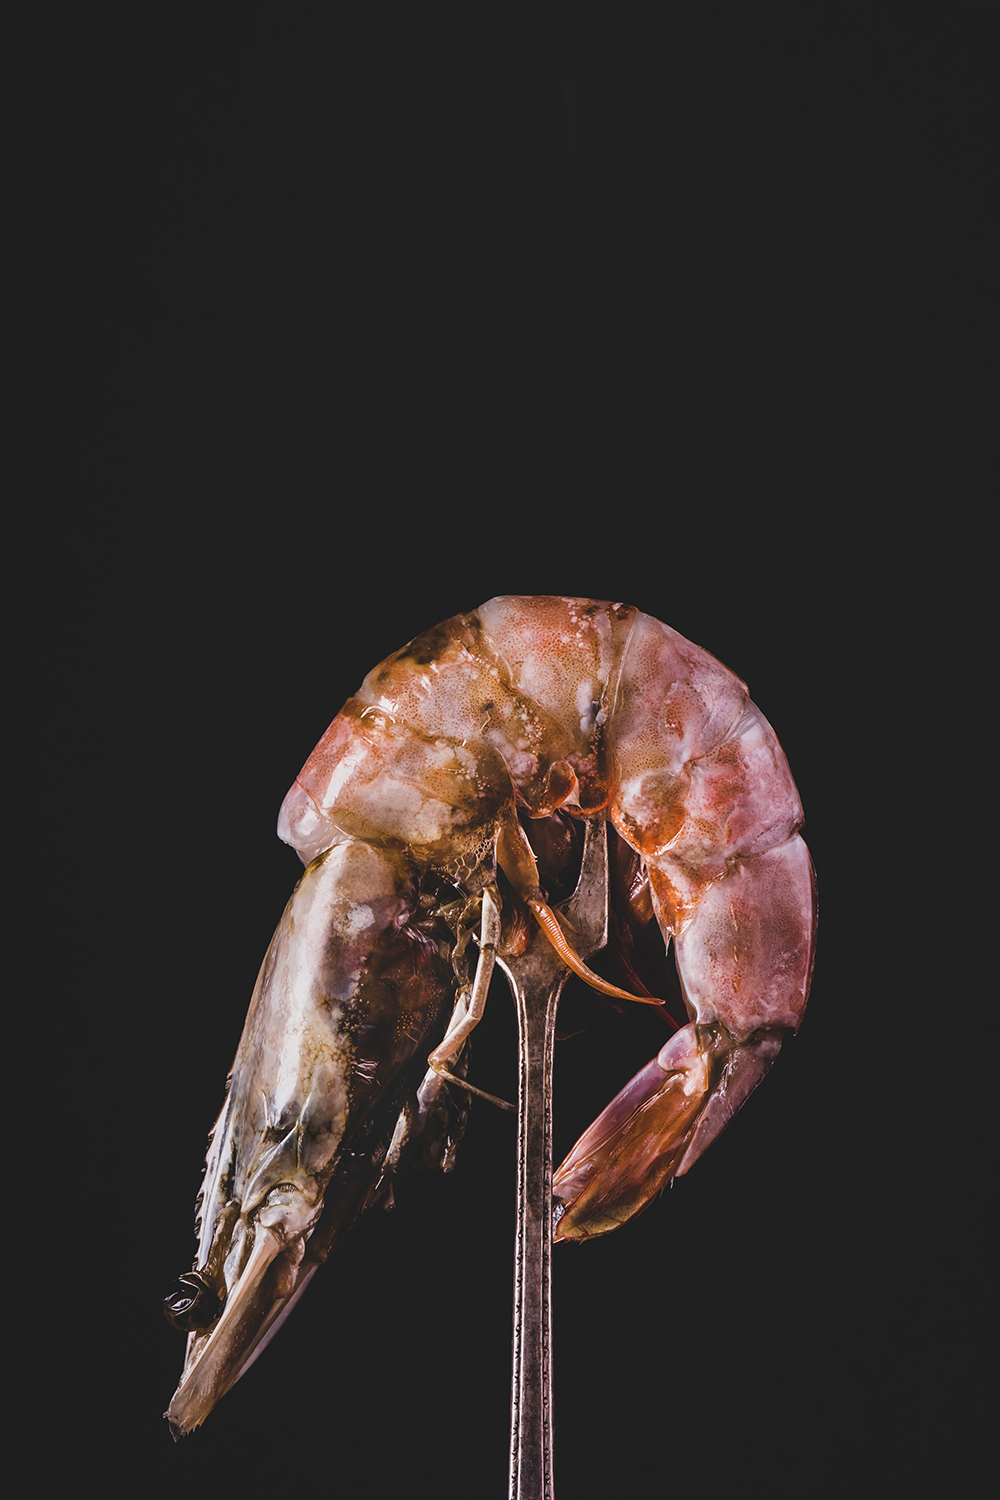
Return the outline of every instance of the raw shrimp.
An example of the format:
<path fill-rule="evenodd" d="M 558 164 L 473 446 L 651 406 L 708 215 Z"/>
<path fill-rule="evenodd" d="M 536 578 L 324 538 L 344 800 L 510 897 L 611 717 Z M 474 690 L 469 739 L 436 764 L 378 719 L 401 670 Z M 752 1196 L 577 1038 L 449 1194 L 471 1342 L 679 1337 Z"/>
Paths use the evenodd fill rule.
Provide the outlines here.
<path fill-rule="evenodd" d="M 659 1051 L 583 1134 L 553 1177 L 555 1239 L 585 1239 L 617 1228 L 697 1160 L 762 1078 L 805 1009 L 813 958 L 816 896 L 798 796 L 779 743 L 742 682 L 705 651 L 631 605 L 571 598 L 502 596 L 425 632 L 373 670 L 321 738 L 283 802 L 277 830 L 307 865 L 266 954 L 210 1148 L 199 1206 L 197 1258 L 167 1303 L 168 1317 L 189 1333 L 184 1373 L 167 1415 L 176 1436 L 196 1428 L 264 1348 L 327 1256 L 365 1208 L 391 1191 L 392 1176 L 408 1158 L 450 1167 L 468 1113 L 467 1040 L 482 1012 L 495 957 L 522 952 L 536 923 L 574 970 L 606 992 L 659 1004 L 633 963 L 625 962 L 626 988 L 597 978 L 578 957 L 552 906 L 571 884 L 583 819 L 603 818 L 617 846 L 615 897 L 625 932 L 653 923 L 674 951 L 685 1011 Z"/>

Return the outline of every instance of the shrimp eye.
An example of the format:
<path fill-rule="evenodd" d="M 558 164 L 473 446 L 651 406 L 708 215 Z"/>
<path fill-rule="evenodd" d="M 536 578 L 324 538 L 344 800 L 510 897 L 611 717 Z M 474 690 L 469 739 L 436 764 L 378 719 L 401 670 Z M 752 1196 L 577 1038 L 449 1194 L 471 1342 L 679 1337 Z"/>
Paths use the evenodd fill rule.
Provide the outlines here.
<path fill-rule="evenodd" d="M 218 1297 L 202 1275 L 197 1271 L 181 1274 L 176 1287 L 163 1299 L 164 1314 L 170 1324 L 184 1332 L 198 1332 L 208 1327 L 217 1317 L 221 1309 Z"/>
<path fill-rule="evenodd" d="M 293 1201 L 293 1194 L 298 1193 L 294 1183 L 283 1182 L 270 1189 L 264 1201 L 262 1207 L 266 1208 L 287 1205 Z"/>

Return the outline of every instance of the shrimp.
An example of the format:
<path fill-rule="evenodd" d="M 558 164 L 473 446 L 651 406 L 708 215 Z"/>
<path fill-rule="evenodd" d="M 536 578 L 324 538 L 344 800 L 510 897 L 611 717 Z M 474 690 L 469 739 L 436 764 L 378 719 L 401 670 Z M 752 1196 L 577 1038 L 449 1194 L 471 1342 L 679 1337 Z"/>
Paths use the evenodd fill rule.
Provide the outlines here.
<path fill-rule="evenodd" d="M 630 605 L 573 598 L 502 596 L 423 633 L 370 672 L 315 747 L 282 804 L 277 829 L 306 865 L 265 956 L 209 1150 L 197 1211 L 195 1264 L 165 1303 L 169 1319 L 189 1334 L 183 1374 L 167 1413 L 175 1438 L 197 1427 L 272 1339 L 318 1269 L 366 1208 L 391 1194 L 393 1176 L 407 1161 L 450 1169 L 468 1112 L 467 1041 L 482 1012 L 495 959 L 522 953 L 537 923 L 567 965 L 604 993 L 666 1007 L 643 981 L 637 960 L 625 962 L 628 991 L 592 974 L 552 909 L 579 854 L 583 821 L 603 818 L 616 845 L 615 897 L 626 931 L 655 924 L 675 957 L 685 1016 L 669 1022 L 673 1034 L 582 1135 L 552 1179 L 554 1239 L 583 1240 L 617 1229 L 694 1164 L 761 1080 L 805 1010 L 814 953 L 815 885 L 796 788 L 778 741 L 741 681 L 706 652 Z"/>

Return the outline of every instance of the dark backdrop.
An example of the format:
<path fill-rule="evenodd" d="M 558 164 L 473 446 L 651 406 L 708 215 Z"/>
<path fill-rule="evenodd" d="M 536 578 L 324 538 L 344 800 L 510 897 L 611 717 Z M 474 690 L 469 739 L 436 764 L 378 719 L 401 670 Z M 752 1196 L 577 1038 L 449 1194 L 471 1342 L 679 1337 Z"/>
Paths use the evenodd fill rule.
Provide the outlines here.
<path fill-rule="evenodd" d="M 78 106 L 56 116 L 76 306 L 84 309 L 76 389 L 88 434 L 69 542 L 81 551 L 67 642 L 69 710 L 93 723 L 88 868 L 79 903 L 96 914 L 80 947 L 101 997 L 87 1028 L 99 1041 L 93 1088 L 105 1125 L 82 1153 L 79 1215 L 100 1202 L 94 1351 L 112 1349 L 113 1389 L 83 1378 L 83 1408 L 108 1464 L 184 1497 L 249 1486 L 440 1497 L 505 1494 L 514 1144 L 510 1119 L 477 1102 L 455 1175 L 403 1190 L 397 1212 L 360 1227 L 265 1355 L 197 1434 L 174 1449 L 161 1419 L 183 1357 L 158 1300 L 192 1255 L 192 1211 L 203 1155 L 261 956 L 300 867 L 272 832 L 279 801 L 317 737 L 369 668 L 424 627 L 504 591 L 630 600 L 712 651 L 743 678 L 782 739 L 803 797 L 822 901 L 819 956 L 811 1010 L 765 1085 L 693 1173 L 620 1234 L 555 1255 L 557 1479 L 561 1496 L 728 1491 L 752 1475 L 780 1494 L 819 1493 L 831 1473 L 849 1481 L 870 1438 L 869 1475 L 890 1476 L 910 1438 L 880 1393 L 907 1387 L 915 1339 L 902 1251 L 925 1214 L 905 1169 L 913 1141 L 892 1103 L 899 986 L 893 901 L 909 631 L 898 587 L 928 513 L 962 491 L 962 443 L 943 435 L 958 318 L 945 262 L 969 185 L 947 101 L 961 92 L 965 41 L 751 11 L 659 26 L 596 6 L 516 18 L 502 8 L 468 19 L 366 8 L 364 25 L 329 23 L 307 7 L 184 21 L 172 13 L 86 38 Z M 644 1019 L 607 1014 L 559 1049 L 555 1130 L 562 1150 L 657 1044 Z M 501 989 L 474 1045 L 479 1080 L 509 1096 L 514 1088 L 514 1020 Z"/>

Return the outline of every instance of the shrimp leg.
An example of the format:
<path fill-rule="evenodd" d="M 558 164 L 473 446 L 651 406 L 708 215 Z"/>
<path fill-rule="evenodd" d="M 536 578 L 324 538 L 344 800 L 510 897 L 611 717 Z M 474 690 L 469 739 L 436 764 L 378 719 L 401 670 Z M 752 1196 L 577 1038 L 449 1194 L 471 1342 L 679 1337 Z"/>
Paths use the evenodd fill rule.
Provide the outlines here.
<path fill-rule="evenodd" d="M 472 1085 L 452 1072 L 445 1064 L 458 1054 L 467 1039 L 482 1018 L 494 967 L 499 936 L 499 903 L 495 886 L 483 889 L 479 958 L 470 995 L 464 1006 L 461 998 L 455 1009 L 447 1032 L 441 1044 L 430 1053 L 428 1060 L 431 1071 L 447 1081 L 491 1102 L 506 1110 L 514 1111 L 513 1105 Z"/>

